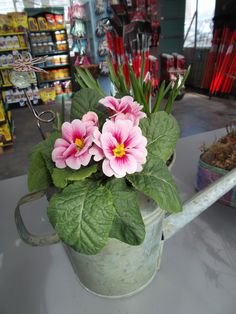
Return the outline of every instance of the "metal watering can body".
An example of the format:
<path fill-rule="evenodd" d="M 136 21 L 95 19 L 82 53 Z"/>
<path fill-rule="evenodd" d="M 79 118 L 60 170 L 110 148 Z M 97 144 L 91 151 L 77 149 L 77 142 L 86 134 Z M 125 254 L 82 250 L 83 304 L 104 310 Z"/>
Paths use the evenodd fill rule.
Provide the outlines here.
<path fill-rule="evenodd" d="M 156 207 L 156 204 L 140 193 L 140 206 L 146 230 L 146 234 L 144 242 L 138 246 L 131 246 L 115 239 L 110 239 L 105 247 L 96 255 L 86 255 L 76 252 L 68 246 L 65 247 L 75 272 L 78 276 L 83 287 L 92 292 L 98 295 L 113 298 L 133 295 L 146 287 L 154 277 L 159 267 L 164 240 L 169 238 L 188 223 L 190 222 L 236 185 L 236 168 L 223 177 L 195 195 L 183 205 L 183 211 L 177 214 L 173 214 L 166 217 L 163 210 Z M 15 217 L 17 227 L 20 237 L 27 243 L 31 245 L 38 246 L 51 244 L 59 242 L 57 234 L 42 236 L 36 236 L 29 233 L 24 224 L 20 212 L 20 206 L 30 201 L 38 199 L 45 195 L 45 191 L 28 194 L 23 197 L 19 202 L 16 208 Z"/>

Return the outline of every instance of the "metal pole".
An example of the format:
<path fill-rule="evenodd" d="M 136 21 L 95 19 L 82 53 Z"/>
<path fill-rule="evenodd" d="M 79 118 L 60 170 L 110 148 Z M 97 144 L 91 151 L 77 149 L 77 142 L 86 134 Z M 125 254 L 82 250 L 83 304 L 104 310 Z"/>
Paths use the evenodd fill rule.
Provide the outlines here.
<path fill-rule="evenodd" d="M 195 21 L 195 33 L 194 46 L 196 52 L 197 42 L 197 35 L 198 21 L 198 0 L 196 0 L 196 10 L 195 14 L 196 12 Z"/>

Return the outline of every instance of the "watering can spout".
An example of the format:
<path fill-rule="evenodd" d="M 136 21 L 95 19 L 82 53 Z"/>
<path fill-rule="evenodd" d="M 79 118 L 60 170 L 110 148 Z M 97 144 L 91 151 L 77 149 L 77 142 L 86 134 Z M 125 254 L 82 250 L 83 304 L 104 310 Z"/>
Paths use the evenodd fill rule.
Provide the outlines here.
<path fill-rule="evenodd" d="M 225 175 L 207 187 L 196 194 L 190 199 L 183 204 L 183 210 L 181 213 L 173 214 L 167 217 L 164 222 L 164 238 L 167 239 L 173 235 L 179 230 L 199 215 L 206 209 L 210 206 L 225 194 L 231 190 L 236 184 L 236 168 Z"/>

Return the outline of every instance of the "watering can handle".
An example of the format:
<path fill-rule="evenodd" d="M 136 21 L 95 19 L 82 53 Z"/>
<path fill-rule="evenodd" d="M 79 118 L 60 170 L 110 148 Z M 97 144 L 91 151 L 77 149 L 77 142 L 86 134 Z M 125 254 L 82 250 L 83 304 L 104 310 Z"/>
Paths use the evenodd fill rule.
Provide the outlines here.
<path fill-rule="evenodd" d="M 20 208 L 22 205 L 41 198 L 46 194 L 45 191 L 39 191 L 31 193 L 30 193 L 22 197 L 19 201 L 16 207 L 15 212 L 15 220 L 17 228 L 19 234 L 21 239 L 28 244 L 34 246 L 41 246 L 53 244 L 59 242 L 60 240 L 57 234 L 56 233 L 49 235 L 34 235 L 29 232 L 25 226 L 21 215 Z"/>

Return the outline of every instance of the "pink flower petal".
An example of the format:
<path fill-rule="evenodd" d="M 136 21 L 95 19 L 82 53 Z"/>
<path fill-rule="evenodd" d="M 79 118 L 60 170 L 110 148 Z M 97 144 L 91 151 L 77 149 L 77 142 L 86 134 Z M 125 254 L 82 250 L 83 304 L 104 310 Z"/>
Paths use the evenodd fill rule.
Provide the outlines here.
<path fill-rule="evenodd" d="M 136 149 L 137 148 L 132 148 L 127 150 L 127 154 L 132 155 L 137 161 L 137 162 L 142 164 L 146 163 L 147 150 L 146 149 L 142 150 Z"/>
<path fill-rule="evenodd" d="M 105 175 L 109 177 L 113 176 L 114 175 L 114 171 L 111 169 L 110 165 L 109 160 L 105 159 L 103 162 L 102 167 L 102 169 Z"/>
<path fill-rule="evenodd" d="M 77 119 L 73 120 L 71 124 L 73 129 L 73 140 L 74 142 L 76 138 L 81 139 L 85 136 L 86 132 L 86 128 L 84 124 L 81 120 Z"/>
<path fill-rule="evenodd" d="M 62 147 L 60 146 L 65 147 L 69 147 L 70 144 L 65 140 L 61 138 L 60 138 L 56 139 L 56 140 L 54 144 L 54 148 L 58 147 Z"/>
<path fill-rule="evenodd" d="M 76 146 L 73 142 L 68 148 L 64 151 L 63 156 L 65 159 L 69 157 L 70 155 L 74 155 L 77 151 Z"/>
<path fill-rule="evenodd" d="M 103 159 L 105 156 L 102 149 L 95 144 L 89 149 L 89 153 L 92 155 L 94 155 L 94 159 L 95 161 L 99 161 Z"/>
<path fill-rule="evenodd" d="M 99 100 L 99 103 L 103 104 L 105 107 L 109 108 L 113 111 L 117 112 L 117 111 L 119 107 L 120 100 L 115 98 L 111 96 L 108 96 Z"/>
<path fill-rule="evenodd" d="M 101 140 L 100 142 L 101 133 L 98 128 L 95 128 L 93 132 L 93 142 L 99 147 L 101 147 Z"/>
<path fill-rule="evenodd" d="M 126 140 L 124 144 L 126 148 L 134 147 L 140 144 L 141 145 L 144 147 L 147 145 L 147 141 L 145 137 L 142 134 L 141 129 L 137 126 L 136 126 L 132 128 L 132 129 L 129 133 L 129 135 Z"/>
<path fill-rule="evenodd" d="M 129 120 L 120 120 L 116 119 L 114 123 L 114 121 L 106 121 L 103 127 L 102 132 L 103 133 L 107 133 L 107 132 L 111 133 L 113 137 L 117 140 L 118 144 L 120 144 L 124 143 L 128 136 L 130 131 L 131 128 L 132 130 L 133 125 L 131 121 Z"/>
<path fill-rule="evenodd" d="M 84 116 L 83 114 L 82 121 L 83 122 L 88 122 L 92 124 L 93 125 L 98 126 L 98 117 L 96 113 L 91 111 L 87 112 Z"/>
<path fill-rule="evenodd" d="M 62 134 L 63 140 L 64 138 L 67 142 L 72 143 L 74 139 L 73 133 L 73 129 L 71 124 L 68 122 L 64 122 L 62 125 Z"/>
<path fill-rule="evenodd" d="M 77 170 L 81 167 L 81 163 L 80 158 L 77 158 L 72 155 L 73 156 L 68 157 L 65 161 L 67 166 L 71 168 L 72 169 Z"/>
<path fill-rule="evenodd" d="M 57 160 L 55 164 L 57 168 L 62 169 L 66 167 L 66 164 L 64 160 Z"/>
<path fill-rule="evenodd" d="M 65 147 L 57 147 L 53 149 L 52 154 L 52 159 L 55 163 L 58 160 L 62 159 L 63 161 L 63 154 L 66 149 Z"/>
<path fill-rule="evenodd" d="M 101 142 L 103 151 L 105 156 L 109 159 L 114 158 L 114 156 L 113 149 L 119 144 L 115 138 L 113 137 L 111 133 L 105 133 L 101 135 Z"/>
<path fill-rule="evenodd" d="M 137 162 L 133 156 L 127 154 L 120 158 L 115 158 L 110 160 L 110 165 L 113 171 L 119 175 L 121 176 L 125 176 L 126 174 L 126 172 L 130 174 L 135 173 L 137 169 Z"/>
<path fill-rule="evenodd" d="M 92 155 L 88 153 L 90 152 L 86 151 L 85 153 L 79 156 L 80 162 L 81 160 L 81 165 L 83 166 L 87 166 L 89 163 L 91 159 Z"/>

